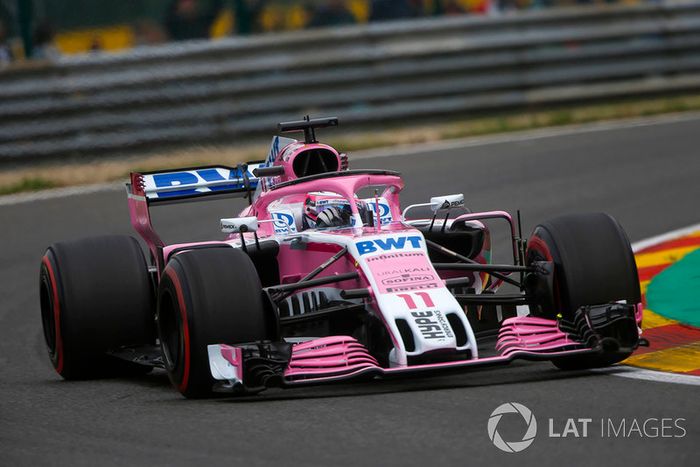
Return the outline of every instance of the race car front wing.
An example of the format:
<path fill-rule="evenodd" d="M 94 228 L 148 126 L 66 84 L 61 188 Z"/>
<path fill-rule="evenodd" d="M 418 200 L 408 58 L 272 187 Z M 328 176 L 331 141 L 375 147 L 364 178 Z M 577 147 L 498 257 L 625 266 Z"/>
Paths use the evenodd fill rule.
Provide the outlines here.
<path fill-rule="evenodd" d="M 551 360 L 614 352 L 630 353 L 640 344 L 639 333 L 635 318 L 638 305 L 612 304 L 582 307 L 576 312 L 574 321 L 552 320 L 529 316 L 510 318 L 503 321 L 496 344 L 497 355 L 490 357 L 384 368 L 359 341 L 349 336 L 330 336 L 296 343 L 282 342 L 260 342 L 236 345 L 218 344 L 208 346 L 210 367 L 213 378 L 219 382 L 214 389 L 223 392 L 253 392 L 270 387 L 293 387 L 362 378 L 366 379 L 458 371 L 487 366 L 505 365 L 516 359 L 533 360 Z"/>

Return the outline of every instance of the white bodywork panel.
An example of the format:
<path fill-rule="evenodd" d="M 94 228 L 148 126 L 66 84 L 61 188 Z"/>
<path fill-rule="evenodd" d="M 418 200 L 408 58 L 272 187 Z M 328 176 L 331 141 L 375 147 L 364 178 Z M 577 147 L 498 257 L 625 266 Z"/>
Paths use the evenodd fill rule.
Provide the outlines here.
<path fill-rule="evenodd" d="M 478 354 L 475 336 L 462 308 L 441 280 L 429 261 L 425 240 L 419 231 L 406 229 L 390 234 L 384 231 L 371 235 L 356 237 L 314 231 L 298 235 L 308 242 L 331 243 L 347 247 L 349 253 L 353 256 L 372 287 L 381 317 L 393 336 L 395 346 L 390 355 L 391 366 L 406 366 L 409 357 L 443 349 L 453 349 L 459 351 L 469 350 L 472 358 L 477 358 Z M 455 314 L 467 335 L 466 343 L 458 347 L 455 333 L 448 320 L 448 314 Z M 397 320 L 405 320 L 412 332 L 415 349 L 407 351 L 397 324 Z"/>

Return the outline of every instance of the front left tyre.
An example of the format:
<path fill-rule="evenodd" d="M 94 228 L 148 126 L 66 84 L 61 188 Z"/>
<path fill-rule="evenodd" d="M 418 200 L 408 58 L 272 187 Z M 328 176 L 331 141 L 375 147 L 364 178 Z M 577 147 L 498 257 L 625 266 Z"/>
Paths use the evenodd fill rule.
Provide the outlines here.
<path fill-rule="evenodd" d="M 254 264 L 247 254 L 235 248 L 213 248 L 187 251 L 176 255 L 168 263 L 162 275 L 158 292 L 157 316 L 158 334 L 165 366 L 172 384 L 187 398 L 201 398 L 215 395 L 212 389 L 216 382 L 211 375 L 207 346 L 211 344 L 237 344 L 271 340 L 274 333 L 273 320 L 267 318 L 264 307 L 262 286 Z"/>
<path fill-rule="evenodd" d="M 108 354 L 121 348 L 155 344 L 154 304 L 153 289 L 144 255 L 137 241 L 133 237 L 116 235 L 89 238 L 57 243 L 50 246 L 42 259 L 40 269 L 40 305 L 44 337 L 50 359 L 56 371 L 65 379 L 82 379 L 120 375 L 126 372 L 143 372 L 149 368 L 138 364 L 124 361 Z"/>

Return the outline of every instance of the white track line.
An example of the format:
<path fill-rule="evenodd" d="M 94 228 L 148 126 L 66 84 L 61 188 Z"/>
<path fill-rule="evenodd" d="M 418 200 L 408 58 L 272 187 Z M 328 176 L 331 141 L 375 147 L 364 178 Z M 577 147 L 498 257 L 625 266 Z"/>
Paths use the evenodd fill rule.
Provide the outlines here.
<path fill-rule="evenodd" d="M 612 367 L 593 370 L 596 372 L 621 377 L 648 381 L 681 384 L 700 386 L 700 377 L 696 376 L 676 373 L 671 373 L 640 368 L 622 365 L 617 365 Z"/>
<path fill-rule="evenodd" d="M 691 375 L 650 370 L 630 366 L 618 365 L 613 367 L 596 370 L 597 371 L 616 376 L 649 381 L 693 385 L 700 385 L 700 377 Z M 674 240 L 694 232 L 700 230 L 700 223 L 674 230 L 663 234 L 639 241 L 632 244 L 632 248 L 635 253 L 646 248 L 668 241 Z"/>
<path fill-rule="evenodd" d="M 463 148 L 485 146 L 497 144 L 529 141 L 554 137 L 624 129 L 664 124 L 669 124 L 700 120 L 700 112 L 685 112 L 673 114 L 618 120 L 512 132 L 478 137 L 471 137 L 427 143 L 394 146 L 387 148 L 380 148 L 353 152 L 350 160 L 417 154 L 425 152 L 438 152 Z M 10 205 L 100 192 L 111 191 L 123 186 L 123 183 L 107 183 L 103 184 L 51 189 L 33 193 L 21 193 L 12 195 L 0 196 L 0 206 Z"/>
<path fill-rule="evenodd" d="M 646 248 L 668 241 L 673 240 L 700 230 L 700 223 L 678 229 L 656 236 L 636 242 L 631 245 L 633 250 L 635 253 Z"/>

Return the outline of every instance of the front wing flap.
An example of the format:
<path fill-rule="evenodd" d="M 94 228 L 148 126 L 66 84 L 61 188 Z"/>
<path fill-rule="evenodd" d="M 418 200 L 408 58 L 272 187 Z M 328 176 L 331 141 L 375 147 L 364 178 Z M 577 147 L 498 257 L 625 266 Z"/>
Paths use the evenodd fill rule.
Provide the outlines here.
<path fill-rule="evenodd" d="M 226 391 L 272 387 L 292 387 L 361 378 L 388 377 L 463 371 L 474 368 L 510 364 L 514 359 L 535 360 L 548 360 L 633 350 L 640 343 L 635 318 L 636 305 L 607 304 L 582 308 L 577 311 L 575 324 L 529 316 L 506 319 L 500 329 L 496 345 L 497 355 L 490 357 L 386 368 L 381 366 L 363 345 L 351 336 L 330 336 L 293 344 L 265 342 L 232 346 L 224 344 L 215 344 L 208 347 L 212 377 L 219 381 L 218 390 Z"/>

